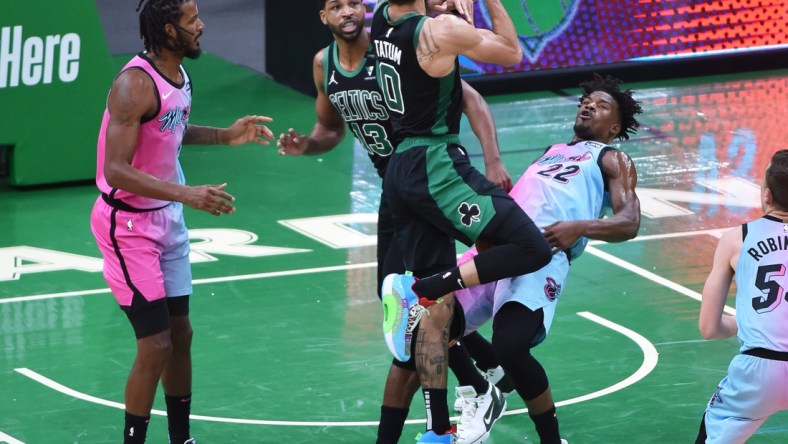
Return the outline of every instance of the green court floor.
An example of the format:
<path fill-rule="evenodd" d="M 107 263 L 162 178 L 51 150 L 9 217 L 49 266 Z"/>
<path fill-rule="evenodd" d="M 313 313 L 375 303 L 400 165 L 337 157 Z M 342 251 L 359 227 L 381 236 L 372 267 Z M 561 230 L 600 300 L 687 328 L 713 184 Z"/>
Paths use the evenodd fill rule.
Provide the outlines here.
<path fill-rule="evenodd" d="M 349 139 L 332 152 L 318 157 L 280 157 L 274 147 L 186 147 L 181 158 L 189 184 L 227 183 L 239 209 L 231 216 L 216 217 L 186 209 L 193 245 L 194 397 L 192 431 L 200 443 L 373 443 L 383 387 L 390 359 L 380 333 L 381 307 L 375 294 L 374 225 L 380 184 L 364 152 Z M 643 103 L 642 130 L 620 146 L 634 158 L 639 174 L 638 191 L 644 212 L 639 238 L 622 244 L 593 243 L 573 266 L 548 340 L 534 352 L 548 370 L 563 434 L 571 444 L 693 443 L 703 409 L 737 350 L 737 340 L 703 341 L 696 327 L 700 293 L 719 233 L 759 214 L 758 187 L 763 169 L 774 151 L 785 147 L 783 116 L 788 115 L 788 74 L 787 70 L 645 83 L 624 79 Z M 0 444 L 113 443 L 121 442 L 124 386 L 135 348 L 133 333 L 102 280 L 100 258 L 89 229 L 89 213 L 98 192 L 91 183 L 20 189 L 0 187 Z M 196 88 L 191 123 L 226 125 L 245 113 L 274 116 L 271 127 L 277 135 L 291 127 L 307 133 L 314 123 L 313 100 L 208 54 L 188 66 Z M 546 145 L 570 140 L 578 89 L 488 97 L 498 129 L 503 160 L 514 180 Z M 511 397 L 507 415 L 495 426 L 489 444 L 538 443 L 522 401 Z M 788 414 L 784 412 L 769 419 L 750 442 L 776 444 L 788 443 Z M 162 394 L 158 396 L 148 436 L 151 443 L 167 443 Z M 408 443 L 423 428 L 424 408 L 417 395 L 401 442 Z M 461 137 L 482 169 L 481 151 L 465 121 Z M 86 117 L 98 129 L 100 116 Z"/>

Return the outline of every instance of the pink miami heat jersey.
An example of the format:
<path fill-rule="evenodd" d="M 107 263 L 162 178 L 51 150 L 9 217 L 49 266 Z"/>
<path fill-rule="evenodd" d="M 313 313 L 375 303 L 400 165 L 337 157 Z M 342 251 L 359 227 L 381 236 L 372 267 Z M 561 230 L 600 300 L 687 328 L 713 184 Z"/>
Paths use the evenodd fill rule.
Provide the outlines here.
<path fill-rule="evenodd" d="M 605 152 L 616 148 L 594 141 L 580 141 L 573 143 L 552 145 L 530 166 L 509 193 L 533 220 L 539 228 L 558 221 L 599 219 L 610 209 L 609 198 L 600 162 Z M 582 237 L 570 247 L 572 260 L 578 258 L 583 252 L 588 241 L 587 237 Z"/>
<path fill-rule="evenodd" d="M 133 58 L 120 72 L 135 69 L 143 71 L 153 80 L 158 107 L 154 117 L 140 122 L 140 127 L 131 166 L 161 180 L 176 183 L 185 183 L 178 158 L 188 121 L 191 103 L 191 82 L 183 66 L 179 68 L 183 77 L 182 83 L 178 84 L 172 82 L 159 72 L 151 60 L 142 52 Z M 166 206 L 169 202 L 141 196 L 119 189 L 113 188 L 108 185 L 104 176 L 104 168 L 106 144 L 106 134 L 110 116 L 109 110 L 105 109 L 97 145 L 97 162 L 96 183 L 101 192 L 130 206 L 139 209 L 150 209 Z"/>

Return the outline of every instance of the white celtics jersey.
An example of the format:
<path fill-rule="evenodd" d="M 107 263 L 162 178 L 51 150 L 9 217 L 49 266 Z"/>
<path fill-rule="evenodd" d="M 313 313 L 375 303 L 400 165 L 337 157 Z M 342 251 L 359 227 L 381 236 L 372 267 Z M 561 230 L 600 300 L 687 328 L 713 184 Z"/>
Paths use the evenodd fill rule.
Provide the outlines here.
<path fill-rule="evenodd" d="M 603 153 L 614 148 L 599 142 L 581 141 L 576 143 L 551 145 L 525 172 L 509 193 L 533 220 L 539 228 L 558 221 L 600 219 L 610 207 L 609 196 L 606 189 L 606 183 L 600 164 L 600 159 Z M 571 259 L 576 259 L 583 251 L 589 239 L 582 236 L 571 248 Z"/>
<path fill-rule="evenodd" d="M 755 347 L 782 352 L 788 352 L 788 272 L 788 222 L 767 215 L 743 225 L 743 243 L 735 272 L 736 292 L 736 316 L 738 327 L 738 337 L 741 343 L 741 352 Z"/>

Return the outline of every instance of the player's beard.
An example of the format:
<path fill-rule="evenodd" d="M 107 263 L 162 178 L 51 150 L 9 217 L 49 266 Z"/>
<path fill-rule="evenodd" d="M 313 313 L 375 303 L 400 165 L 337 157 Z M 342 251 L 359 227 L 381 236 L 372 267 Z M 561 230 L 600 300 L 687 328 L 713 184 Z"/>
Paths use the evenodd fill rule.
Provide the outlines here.
<path fill-rule="evenodd" d="M 363 24 L 353 21 L 356 25 L 356 30 L 349 34 L 345 33 L 342 29 L 343 23 L 341 23 L 337 26 L 333 25 L 329 25 L 329 28 L 332 33 L 339 38 L 347 42 L 352 42 L 356 41 L 363 30 Z"/>
<path fill-rule="evenodd" d="M 199 46 L 195 47 L 192 46 L 192 42 L 185 38 L 179 33 L 176 40 L 175 45 L 183 54 L 184 57 L 191 59 L 196 59 L 200 57 L 202 51 Z M 198 38 L 201 36 L 201 32 L 197 37 Z"/>

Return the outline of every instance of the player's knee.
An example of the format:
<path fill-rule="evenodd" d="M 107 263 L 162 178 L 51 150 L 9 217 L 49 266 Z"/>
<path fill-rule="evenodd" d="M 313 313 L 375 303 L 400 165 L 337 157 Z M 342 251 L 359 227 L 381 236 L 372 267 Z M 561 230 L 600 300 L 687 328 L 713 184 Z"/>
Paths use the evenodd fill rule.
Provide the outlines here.
<path fill-rule="evenodd" d="M 524 251 L 525 257 L 530 257 L 531 266 L 540 269 L 552 261 L 552 250 L 549 244 L 542 234 L 540 232 L 538 236 L 533 237 L 526 241 L 518 244 Z M 535 270 L 530 270 L 527 272 L 531 272 Z"/>
<path fill-rule="evenodd" d="M 157 334 L 146 337 L 142 339 L 138 340 L 137 357 L 135 364 L 148 369 L 158 369 L 163 368 L 165 364 L 171 357 L 173 349 L 171 338 L 168 330 Z"/>
<path fill-rule="evenodd" d="M 420 326 L 425 332 L 428 331 L 432 333 L 440 331 L 441 332 L 448 329 L 453 315 L 453 306 L 445 301 L 442 303 L 438 303 L 429 307 L 428 312 L 423 315 L 420 322 Z"/>
<path fill-rule="evenodd" d="M 173 352 L 176 353 L 188 352 L 191 347 L 193 336 L 193 330 L 190 324 L 187 324 L 184 328 L 176 330 L 174 326 L 171 331 L 171 340 L 173 347 Z"/>
<path fill-rule="evenodd" d="M 530 344 L 522 338 L 507 334 L 498 332 L 494 332 L 492 339 L 492 344 L 495 355 L 503 367 L 504 365 L 510 361 L 519 359 L 521 357 L 530 356 Z"/>

